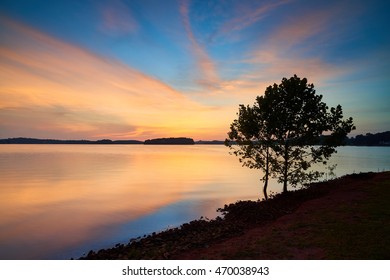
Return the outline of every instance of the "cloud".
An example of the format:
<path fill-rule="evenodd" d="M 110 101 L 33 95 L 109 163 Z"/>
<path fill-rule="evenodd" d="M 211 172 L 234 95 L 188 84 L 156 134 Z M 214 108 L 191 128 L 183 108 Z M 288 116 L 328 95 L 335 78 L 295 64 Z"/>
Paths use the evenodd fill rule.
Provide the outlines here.
<path fill-rule="evenodd" d="M 235 68 L 235 62 L 230 62 L 226 60 L 219 64 L 215 63 L 207 53 L 204 46 L 200 44 L 195 35 L 192 28 L 190 18 L 190 2 L 185 0 L 179 1 L 179 7 L 181 16 L 187 36 L 191 44 L 191 51 L 195 56 L 199 74 L 197 82 L 203 88 L 199 90 L 199 96 L 203 95 L 203 89 L 207 89 L 209 94 L 208 99 L 216 101 L 213 95 L 233 102 L 239 95 L 246 101 L 247 97 L 261 94 L 261 89 L 266 87 L 266 84 L 273 83 L 281 79 L 288 68 L 292 74 L 300 73 L 290 69 L 300 70 L 295 66 L 302 65 L 310 66 L 310 69 L 314 69 L 320 65 L 320 60 L 311 58 L 309 59 L 295 57 L 286 59 L 283 52 L 286 50 L 280 48 L 281 39 L 285 34 L 283 29 L 277 31 L 279 34 L 271 34 L 266 43 L 262 41 L 260 46 L 256 47 L 254 52 L 246 55 L 250 58 L 240 60 L 240 63 L 246 65 L 246 69 L 238 72 L 234 78 L 224 78 L 217 73 L 222 73 L 227 69 L 231 67 Z M 223 16 L 225 19 L 211 36 L 215 38 L 218 37 L 231 38 L 236 34 L 258 22 L 268 16 L 271 12 L 279 7 L 292 2 L 291 0 L 283 0 L 275 2 L 237 2 L 232 10 L 234 14 L 230 17 Z M 297 31 L 288 35 L 292 38 L 296 35 L 297 40 L 310 31 L 310 28 L 306 28 L 299 35 Z M 212 10 L 221 18 L 222 9 L 218 9 Z M 225 69 L 219 69 L 222 64 Z M 311 32 L 317 32 L 316 28 Z M 310 22 L 306 20 L 305 24 Z"/>
<path fill-rule="evenodd" d="M 270 35 L 270 44 L 281 47 L 286 51 L 298 47 L 302 49 L 316 47 L 317 50 L 321 50 L 321 44 L 326 44 L 328 40 L 337 37 L 336 31 L 332 28 L 337 25 L 341 15 L 339 13 L 339 8 L 335 6 L 315 11 L 306 12 L 302 12 L 295 17 L 284 20 L 282 25 Z"/>
<path fill-rule="evenodd" d="M 336 5 L 317 10 L 307 9 L 300 9 L 298 14 L 282 17 L 275 21 L 271 18 L 267 23 L 269 32 L 260 32 L 261 36 L 257 40 L 251 41 L 252 45 L 248 52 L 237 52 L 242 59 L 229 62 L 228 59 L 224 61 L 225 69 L 239 67 L 240 71 L 235 71 L 233 78 L 218 79 L 218 87 L 214 87 L 213 94 L 206 97 L 210 104 L 225 104 L 226 107 L 236 103 L 244 103 L 251 104 L 257 95 L 263 94 L 266 87 L 275 83 L 279 83 L 283 77 L 290 77 L 295 74 L 306 77 L 318 88 L 353 71 L 353 67 L 349 65 L 332 64 L 326 56 L 327 52 L 325 47 L 341 35 L 333 28 L 338 25 L 342 19 L 343 7 Z M 292 1 L 280 1 L 275 3 L 261 4 L 255 10 L 252 5 L 242 4 L 236 13 L 240 15 L 226 21 L 219 29 L 220 36 L 229 36 L 236 31 L 240 31 L 259 21 L 264 18 L 274 9 Z M 203 98 L 202 93 L 198 93 L 199 98 Z"/>
<path fill-rule="evenodd" d="M 211 58 L 207 54 L 204 47 L 200 45 L 195 36 L 192 30 L 189 13 L 189 1 L 183 0 L 179 2 L 179 8 L 182 19 L 187 36 L 190 41 L 191 45 L 191 52 L 195 55 L 197 67 L 200 74 L 200 76 L 197 80 L 198 83 L 205 88 L 213 90 L 219 87 L 220 80 L 218 76 L 215 64 Z"/>
<path fill-rule="evenodd" d="M 99 112 L 89 111 L 85 109 L 78 111 L 72 108 L 68 108 L 60 106 L 35 106 L 33 107 L 16 107 L 14 108 L 8 107 L 0 109 L 0 136 L 4 137 L 8 134 L 28 137 L 32 136 L 42 138 L 46 138 L 48 132 L 60 139 L 85 139 L 90 137 L 95 138 L 105 138 L 104 136 L 112 135 L 113 130 L 118 135 L 125 136 L 132 133 L 137 129 L 134 126 L 121 121 L 114 115 L 109 115 L 99 114 Z"/>
<path fill-rule="evenodd" d="M 271 11 L 280 6 L 287 4 L 291 2 L 291 0 L 283 0 L 281 1 L 262 2 L 256 1 L 254 6 L 247 2 L 236 2 L 236 7 L 232 10 L 235 11 L 234 16 L 230 19 L 224 22 L 213 35 L 212 38 L 229 36 L 233 33 L 242 31 L 244 29 L 249 27 L 267 16 Z"/>
<path fill-rule="evenodd" d="M 102 30 L 106 33 L 112 35 L 125 35 L 134 33 L 138 31 L 139 25 L 136 20 L 132 12 L 125 3 L 120 0 L 112 0 L 108 1 L 101 5 L 100 9 L 102 20 Z"/>
<path fill-rule="evenodd" d="M 25 129 L 25 136 L 52 138 L 61 135 L 61 131 L 71 133 L 72 137 L 93 138 L 133 138 L 143 139 L 161 136 L 185 136 L 194 137 L 203 136 L 210 132 L 214 133 L 220 122 L 209 124 L 209 120 L 217 118 L 222 113 L 213 107 L 202 105 L 189 99 L 183 94 L 166 84 L 117 61 L 96 55 L 86 50 L 53 38 L 11 20 L 2 20 L 0 31 L 4 39 L 0 44 L 0 69 L 2 74 L 0 80 L 0 106 L 2 137 L 15 137 Z"/>
<path fill-rule="evenodd" d="M 313 82 L 318 82 L 322 83 L 350 72 L 352 69 L 346 65 L 337 65 L 330 62 L 326 56 L 326 45 L 339 36 L 333 28 L 337 24 L 340 14 L 340 7 L 336 6 L 316 11 L 304 12 L 297 16 L 284 19 L 277 27 L 260 41 L 248 55 L 244 62 L 252 65 L 253 73 L 256 73 L 264 79 L 272 79 L 291 76 L 295 74 L 302 76 L 310 75 L 309 80 Z"/>

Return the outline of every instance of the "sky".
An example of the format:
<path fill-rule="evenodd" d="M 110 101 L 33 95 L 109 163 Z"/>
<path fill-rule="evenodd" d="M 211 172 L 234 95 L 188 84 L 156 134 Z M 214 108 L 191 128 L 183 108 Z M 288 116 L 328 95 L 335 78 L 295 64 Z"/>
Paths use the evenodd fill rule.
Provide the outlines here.
<path fill-rule="evenodd" d="M 219 1 L 185 0 L 97 0 L 60 0 L 54 1 L 32 0 L 0 0 L 0 138 L 26 137 L 57 139 L 132 139 L 143 140 L 162 137 L 190 137 L 196 140 L 224 140 L 240 104 L 253 104 L 257 96 L 264 94 L 266 87 L 291 76 L 306 77 L 329 106 L 342 105 L 345 117 L 353 117 L 357 129 L 349 136 L 390 130 L 390 1 L 329 0 L 324 1 L 276 0 L 223 0 Z"/>

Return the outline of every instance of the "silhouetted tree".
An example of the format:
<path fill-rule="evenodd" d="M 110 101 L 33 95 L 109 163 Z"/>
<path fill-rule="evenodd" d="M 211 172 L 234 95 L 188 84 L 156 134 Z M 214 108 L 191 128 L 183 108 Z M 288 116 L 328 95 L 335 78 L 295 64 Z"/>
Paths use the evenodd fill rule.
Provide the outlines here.
<path fill-rule="evenodd" d="M 263 180 L 267 181 L 270 174 L 283 184 L 283 192 L 287 192 L 288 183 L 295 187 L 298 183 L 302 184 L 319 178 L 324 173 L 309 169 L 313 164 L 321 162 L 325 164 L 332 154 L 336 152 L 336 147 L 342 145 L 347 135 L 354 128 L 352 117 L 344 121 L 341 106 L 329 108 L 322 100 L 322 95 L 317 95 L 312 84 L 308 84 L 306 78 L 301 79 L 295 75 L 289 79 L 283 78 L 281 84 L 267 87 L 264 95 L 257 97 L 255 105 L 251 107 L 240 105 L 238 119 L 233 121 L 228 134 L 227 144 L 236 141 L 238 146 L 235 153 L 246 166 L 268 170 Z M 324 132 L 327 136 L 323 137 Z"/>
<path fill-rule="evenodd" d="M 268 199 L 267 191 L 268 181 L 270 175 L 271 169 L 270 169 L 272 157 L 272 139 L 270 135 L 267 131 L 267 121 L 264 114 L 256 102 L 253 107 L 241 105 L 239 107 L 238 118 L 234 120 L 230 127 L 230 132 L 228 133 L 228 137 L 225 141 L 225 145 L 231 148 L 236 156 L 238 156 L 242 165 L 250 168 L 261 169 L 264 175 L 261 179 L 264 183 L 263 190 L 264 198 Z"/>

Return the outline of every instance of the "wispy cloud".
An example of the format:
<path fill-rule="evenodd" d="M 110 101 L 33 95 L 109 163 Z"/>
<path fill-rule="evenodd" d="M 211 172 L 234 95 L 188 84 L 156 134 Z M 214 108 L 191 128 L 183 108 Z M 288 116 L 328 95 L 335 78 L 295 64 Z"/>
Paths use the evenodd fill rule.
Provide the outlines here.
<path fill-rule="evenodd" d="M 303 12 L 299 15 L 295 17 L 286 19 L 287 20 L 282 21 L 282 25 L 270 35 L 269 44 L 276 46 L 280 49 L 282 48 L 286 51 L 290 50 L 291 48 L 298 47 L 303 51 L 305 47 L 312 48 L 316 47 L 319 52 L 321 49 L 319 44 L 325 44 L 333 37 L 337 36 L 336 31 L 332 29 L 337 25 L 338 19 L 341 15 L 338 11 L 338 6 L 335 7 L 331 7 L 317 11 Z"/>
<path fill-rule="evenodd" d="M 321 83 L 325 81 L 339 76 L 351 71 L 350 67 L 337 65 L 330 63 L 328 59 L 324 57 L 325 53 L 321 45 L 327 44 L 337 35 L 332 26 L 337 22 L 340 11 L 338 7 L 332 7 L 323 10 L 304 12 L 299 16 L 287 18 L 266 37 L 254 47 L 252 52 L 248 54 L 248 58 L 245 62 L 253 66 L 254 72 L 266 79 L 274 79 L 277 77 L 286 77 L 295 74 L 306 76 L 309 75 L 310 79 Z"/>
<path fill-rule="evenodd" d="M 188 0 L 179 0 L 179 7 L 180 13 L 187 37 L 189 39 L 192 53 L 195 56 L 198 74 L 196 81 L 203 89 L 207 89 L 209 93 L 218 94 L 219 97 L 224 96 L 229 99 L 234 99 L 237 93 L 243 94 L 251 92 L 253 94 L 254 91 L 259 89 L 259 83 L 255 83 L 251 80 L 249 81 L 245 80 L 246 73 L 240 74 L 234 79 L 224 79 L 219 73 L 224 72 L 219 69 L 222 66 L 215 62 L 207 52 L 205 47 L 195 35 L 191 24 L 190 11 L 191 2 Z M 251 26 L 267 16 L 273 10 L 281 6 L 291 2 L 291 0 L 280 0 L 282 1 L 264 2 L 240 2 L 234 3 L 234 16 L 225 18 L 217 29 L 208 40 L 202 40 L 208 42 L 212 41 L 212 37 L 221 37 L 228 38 L 233 37 L 242 30 Z M 230 68 L 231 66 L 228 61 L 224 61 L 222 64 Z M 222 13 L 221 9 L 217 9 L 213 12 Z M 198 92 L 204 92 L 202 89 Z M 230 93 L 234 95 L 229 97 Z"/>
<path fill-rule="evenodd" d="M 102 20 L 101 29 L 108 34 L 113 35 L 125 35 L 137 32 L 139 28 L 139 25 L 136 20 L 132 12 L 126 4 L 120 0 L 112 0 L 104 2 L 102 5 L 101 3 L 100 9 Z"/>
<path fill-rule="evenodd" d="M 72 137 L 87 138 L 113 137 L 145 139 L 155 136 L 180 136 L 187 135 L 196 138 L 211 132 L 218 124 L 208 124 L 208 120 L 216 117 L 221 112 L 215 111 L 213 107 L 201 105 L 191 100 L 165 83 L 129 67 L 117 61 L 98 56 L 83 49 L 58 40 L 15 22 L 2 20 L 1 32 L 5 40 L 0 43 L 0 68 L 2 73 L 0 87 L 0 125 L 1 137 L 18 136 L 14 133 L 25 131 L 29 136 L 50 137 L 54 135 L 63 135 L 69 132 Z M 201 131 L 197 129 L 207 127 Z M 192 134 L 181 134 L 187 132 Z"/>
<path fill-rule="evenodd" d="M 282 18 L 271 28 L 272 32 L 266 33 L 253 43 L 252 50 L 242 54 L 244 58 L 240 61 L 244 66 L 233 79 L 220 79 L 218 85 L 214 92 L 219 94 L 207 97 L 210 102 L 218 102 L 218 98 L 223 99 L 226 104 L 234 104 L 235 101 L 241 103 L 252 103 L 255 96 L 263 94 L 266 87 L 271 84 L 280 82 L 282 77 L 289 77 L 295 74 L 307 77 L 312 82 L 319 86 L 348 73 L 353 70 L 351 66 L 347 65 L 332 64 L 324 55 L 322 45 L 328 43 L 339 34 L 332 28 L 337 24 L 340 13 L 343 9 L 337 6 L 315 11 L 302 11 L 300 15 Z M 281 1 L 268 5 L 263 5 L 250 13 L 245 5 L 248 16 L 243 18 L 239 17 L 228 22 L 219 30 L 230 30 L 227 26 L 231 24 L 231 30 L 235 28 L 233 23 L 237 23 L 237 30 L 241 30 L 265 16 L 273 9 L 291 1 Z"/>
<path fill-rule="evenodd" d="M 190 40 L 192 53 L 195 55 L 197 67 L 201 77 L 198 77 L 197 82 L 202 86 L 208 89 L 213 90 L 218 89 L 220 81 L 218 75 L 215 64 L 211 58 L 210 58 L 205 49 L 197 40 L 192 30 L 189 13 L 189 7 L 190 2 L 187 0 L 181 0 L 179 3 L 179 7 L 181 16 L 188 39 Z"/>
<path fill-rule="evenodd" d="M 261 1 L 255 1 L 254 5 L 248 5 L 248 3 L 239 1 L 235 2 L 236 7 L 232 10 L 235 12 L 234 16 L 230 19 L 224 22 L 215 32 L 212 37 L 231 36 L 232 33 L 239 32 L 266 17 L 270 12 L 278 7 L 292 2 L 292 0 L 283 0 L 279 1 L 271 1 L 267 2 Z"/>
<path fill-rule="evenodd" d="M 320 5 L 314 4 L 303 5 L 300 1 L 262 1 L 192 2 L 184 0 L 170 3 L 180 10 L 169 10 L 169 29 L 174 30 L 175 36 L 159 38 L 159 46 L 164 46 L 172 52 L 161 60 L 165 50 L 161 50 L 158 56 L 149 55 L 154 49 L 150 42 L 143 44 L 146 37 L 158 37 L 165 33 L 158 28 L 149 33 L 141 33 L 141 28 L 146 25 L 145 9 L 150 8 L 150 3 L 137 5 L 137 11 L 130 8 L 132 4 L 119 1 L 99 3 L 100 22 L 96 23 L 106 34 L 99 32 L 90 37 L 100 38 L 105 46 L 120 45 L 127 40 L 118 40 L 104 35 L 133 36 L 135 44 L 133 52 L 135 59 L 128 59 L 128 53 L 96 48 L 101 54 L 105 52 L 143 68 L 142 72 L 120 61 L 100 55 L 59 39 L 64 34 L 53 31 L 54 37 L 32 28 L 3 17 L 0 20 L 0 138 L 20 136 L 88 138 L 129 138 L 142 139 L 167 136 L 184 136 L 207 139 L 214 138 L 223 139 L 240 103 L 252 104 L 256 96 L 263 94 L 266 87 L 294 74 L 306 77 L 318 87 L 330 89 L 332 100 L 354 106 L 360 110 L 372 105 L 371 97 L 363 92 L 366 84 L 374 85 L 381 92 L 377 103 L 382 103 L 386 94 L 387 52 L 386 40 L 378 41 L 377 46 L 365 46 L 362 41 L 369 36 L 361 36 L 361 29 L 370 30 L 360 25 L 358 13 L 365 13 L 363 6 L 357 11 L 349 9 L 350 2 L 332 2 Z M 350 98 L 347 88 L 355 93 L 359 90 L 360 98 Z M 371 76 L 383 82 L 379 84 L 372 80 L 362 83 Z M 168 20 L 157 15 L 155 19 L 164 23 Z M 377 53 L 379 46 L 386 55 L 381 57 Z M 65 40 L 77 42 L 76 38 L 64 36 Z M 150 62 L 150 67 L 144 67 L 143 60 Z M 165 70 L 169 75 L 158 75 Z M 216 41 L 208 40 L 214 34 Z M 156 76 L 172 83 L 162 82 Z M 177 66 L 180 71 L 171 71 Z"/>

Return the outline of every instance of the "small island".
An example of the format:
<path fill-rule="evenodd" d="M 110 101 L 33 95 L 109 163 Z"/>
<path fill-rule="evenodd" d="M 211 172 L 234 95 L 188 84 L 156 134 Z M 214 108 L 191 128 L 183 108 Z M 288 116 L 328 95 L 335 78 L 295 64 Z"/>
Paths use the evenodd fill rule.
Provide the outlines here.
<path fill-rule="evenodd" d="M 170 137 L 172 138 L 165 138 L 149 139 L 145 141 L 144 142 L 145 145 L 194 145 L 195 143 L 193 139 L 192 138 L 180 137 L 176 138 Z"/>

